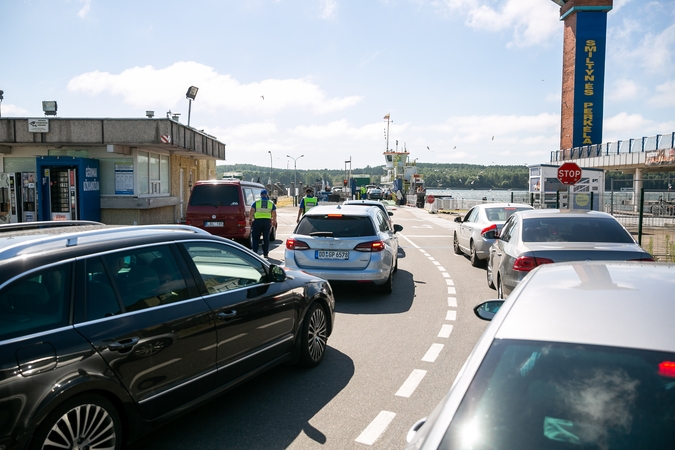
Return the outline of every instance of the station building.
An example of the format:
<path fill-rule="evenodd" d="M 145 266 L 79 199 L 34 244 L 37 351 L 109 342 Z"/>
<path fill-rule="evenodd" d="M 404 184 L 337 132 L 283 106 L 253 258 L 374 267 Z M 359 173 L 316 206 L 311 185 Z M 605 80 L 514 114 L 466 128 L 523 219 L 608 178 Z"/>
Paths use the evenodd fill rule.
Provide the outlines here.
<path fill-rule="evenodd" d="M 183 218 L 193 184 L 197 181 L 216 178 L 216 161 L 225 159 L 225 145 L 212 136 L 184 125 L 173 118 L 116 119 L 112 118 L 11 118 L 0 118 L 0 223 L 10 223 L 53 220 L 95 220 L 109 224 L 132 225 L 180 222 Z"/>

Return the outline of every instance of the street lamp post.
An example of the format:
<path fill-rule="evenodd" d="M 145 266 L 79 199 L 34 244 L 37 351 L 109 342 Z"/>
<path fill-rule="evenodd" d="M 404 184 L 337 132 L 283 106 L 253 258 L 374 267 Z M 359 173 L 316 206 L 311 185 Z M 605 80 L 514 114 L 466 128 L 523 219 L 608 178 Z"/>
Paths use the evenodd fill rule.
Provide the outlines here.
<path fill-rule="evenodd" d="M 272 183 L 272 156 L 271 151 L 268 150 L 268 152 L 270 156 L 270 172 L 268 184 L 271 185 Z"/>
<path fill-rule="evenodd" d="M 198 88 L 194 86 L 190 86 L 186 94 L 186 97 L 189 101 L 188 122 L 187 126 L 189 127 L 190 126 L 191 104 L 193 100 L 195 100 L 198 90 Z"/>
<path fill-rule="evenodd" d="M 304 157 L 304 155 L 300 155 L 300 156 L 296 158 L 292 157 L 289 155 L 287 155 L 287 158 L 290 158 L 294 160 L 294 206 L 297 206 L 297 200 L 298 202 L 297 195 L 297 160 L 303 157 Z"/>

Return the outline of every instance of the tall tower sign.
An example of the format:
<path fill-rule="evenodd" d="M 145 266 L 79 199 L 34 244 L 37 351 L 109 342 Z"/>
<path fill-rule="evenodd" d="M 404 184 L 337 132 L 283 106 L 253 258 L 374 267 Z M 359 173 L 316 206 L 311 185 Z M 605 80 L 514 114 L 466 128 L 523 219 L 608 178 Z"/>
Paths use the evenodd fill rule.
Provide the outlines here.
<path fill-rule="evenodd" d="M 560 18 L 564 23 L 564 33 L 560 149 L 564 149 L 602 143 L 602 132 L 604 93 L 607 12 L 612 9 L 613 0 L 551 0 L 560 6 Z"/>

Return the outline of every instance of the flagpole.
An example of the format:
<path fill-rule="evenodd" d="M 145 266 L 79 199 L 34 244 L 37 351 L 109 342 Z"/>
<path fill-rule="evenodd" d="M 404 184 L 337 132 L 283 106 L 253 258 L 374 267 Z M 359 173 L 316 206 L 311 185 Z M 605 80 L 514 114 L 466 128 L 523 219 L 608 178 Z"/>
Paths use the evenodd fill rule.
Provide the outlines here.
<path fill-rule="evenodd" d="M 390 115 L 388 112 L 384 117 L 387 121 L 387 126 L 386 141 L 386 145 L 385 152 L 388 152 L 389 150 L 388 146 L 389 136 L 389 129 Z"/>

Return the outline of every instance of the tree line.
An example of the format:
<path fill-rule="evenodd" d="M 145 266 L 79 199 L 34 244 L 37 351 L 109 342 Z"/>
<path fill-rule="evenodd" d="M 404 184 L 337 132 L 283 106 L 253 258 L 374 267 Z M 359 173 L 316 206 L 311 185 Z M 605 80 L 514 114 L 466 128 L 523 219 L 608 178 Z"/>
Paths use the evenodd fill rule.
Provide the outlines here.
<path fill-rule="evenodd" d="M 417 163 L 417 170 L 422 176 L 428 188 L 466 189 L 504 189 L 529 190 L 529 168 L 524 165 L 492 165 Z M 307 170 L 277 169 L 249 164 L 217 165 L 216 170 L 216 178 L 222 178 L 224 174 L 234 172 L 242 174 L 242 180 L 255 181 L 265 184 L 271 179 L 272 183 L 289 186 L 297 179 L 298 184 L 307 185 L 316 185 L 326 181 L 329 186 L 341 186 L 347 175 L 343 169 L 311 169 Z M 666 190 L 675 187 L 675 172 L 643 172 L 643 187 L 648 190 Z M 613 186 L 615 190 L 632 186 L 632 173 L 605 172 L 605 190 L 609 191 Z M 368 166 L 351 170 L 352 175 L 370 175 L 372 184 L 379 184 L 381 177 L 387 174 L 384 166 Z"/>

